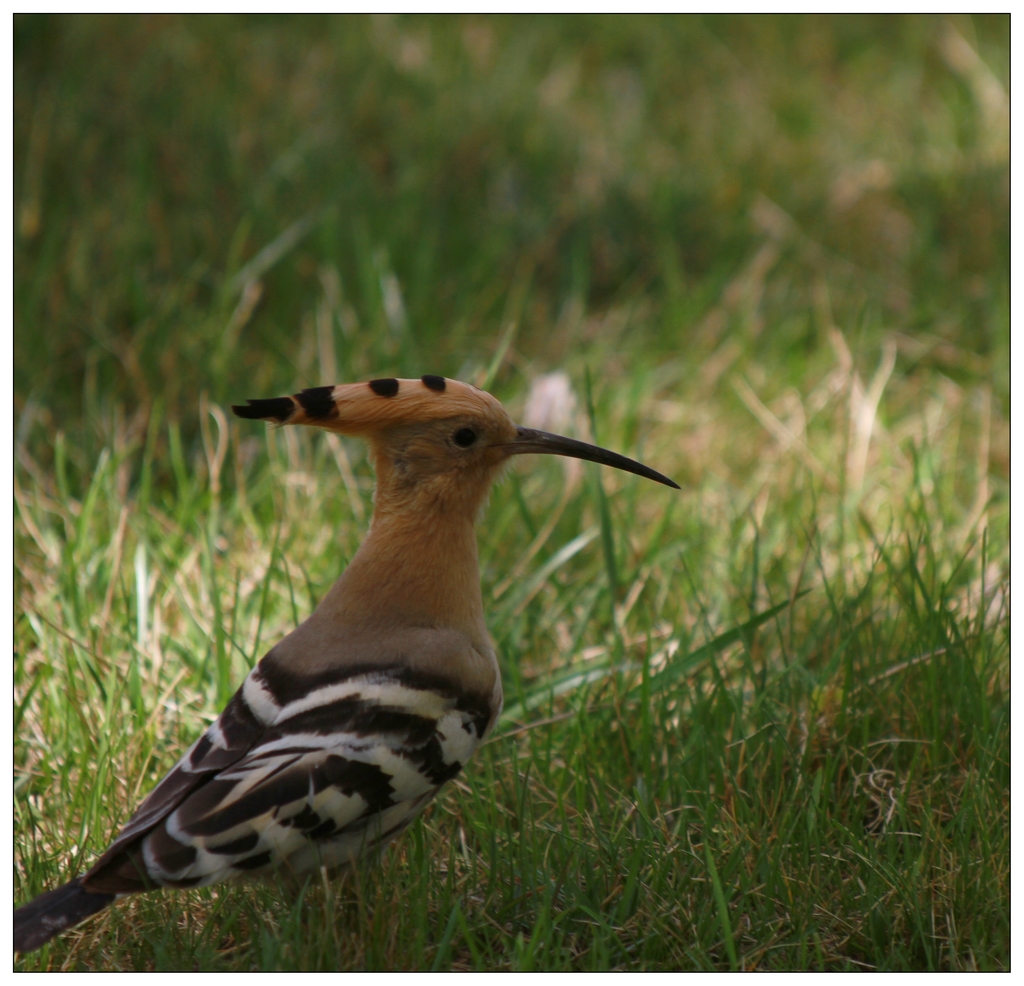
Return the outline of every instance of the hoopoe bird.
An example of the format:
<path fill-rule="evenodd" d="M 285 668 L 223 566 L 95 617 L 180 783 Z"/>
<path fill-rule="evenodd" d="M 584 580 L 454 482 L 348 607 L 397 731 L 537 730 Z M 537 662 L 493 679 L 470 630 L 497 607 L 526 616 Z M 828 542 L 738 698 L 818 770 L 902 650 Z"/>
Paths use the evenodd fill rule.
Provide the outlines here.
<path fill-rule="evenodd" d="M 348 566 L 311 615 L 260 660 L 218 718 L 148 796 L 109 847 L 85 874 L 15 910 L 14 950 L 27 953 L 126 895 L 161 888 L 190 888 L 282 869 L 298 877 L 321 867 L 340 868 L 395 839 L 464 765 L 495 724 L 503 703 L 498 661 L 485 624 L 474 524 L 492 483 L 512 455 L 541 452 L 594 461 L 679 488 L 672 480 L 633 460 L 587 443 L 516 425 L 494 396 L 465 383 L 430 375 L 307 389 L 294 396 L 255 400 L 232 409 L 242 418 L 319 427 L 368 441 L 376 474 L 375 508 L 369 532 Z"/>

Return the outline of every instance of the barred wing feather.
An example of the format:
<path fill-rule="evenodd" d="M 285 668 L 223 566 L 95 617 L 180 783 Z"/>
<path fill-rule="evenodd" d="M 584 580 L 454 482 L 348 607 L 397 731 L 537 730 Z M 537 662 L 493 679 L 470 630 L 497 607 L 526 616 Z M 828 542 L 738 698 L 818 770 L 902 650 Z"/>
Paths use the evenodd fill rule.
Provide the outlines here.
<path fill-rule="evenodd" d="M 224 879 L 279 867 L 298 875 L 320 865 L 334 866 L 352 861 L 360 852 L 385 844 L 409 824 L 446 781 L 455 776 L 478 745 L 494 715 L 486 703 L 461 696 L 443 682 L 416 674 L 405 666 L 380 670 L 340 673 L 282 704 L 258 667 L 219 718 L 142 805 L 116 841 L 85 877 L 82 885 L 95 892 L 124 893 L 154 885 L 185 887 L 211 884 Z"/>

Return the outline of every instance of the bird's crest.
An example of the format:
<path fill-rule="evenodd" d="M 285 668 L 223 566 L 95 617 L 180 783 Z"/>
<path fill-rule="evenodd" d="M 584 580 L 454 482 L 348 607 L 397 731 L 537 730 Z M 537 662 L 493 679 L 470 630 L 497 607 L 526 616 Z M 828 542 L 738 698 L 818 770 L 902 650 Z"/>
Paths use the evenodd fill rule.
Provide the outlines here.
<path fill-rule="evenodd" d="M 465 415 L 494 415 L 504 419 L 504 411 L 499 402 L 488 393 L 463 382 L 432 375 L 426 375 L 418 379 L 382 378 L 360 383 L 310 388 L 292 396 L 264 399 L 249 399 L 246 405 L 235 405 L 232 409 L 238 417 L 271 421 L 283 424 L 304 424 L 356 435 L 407 422 L 436 420 Z"/>

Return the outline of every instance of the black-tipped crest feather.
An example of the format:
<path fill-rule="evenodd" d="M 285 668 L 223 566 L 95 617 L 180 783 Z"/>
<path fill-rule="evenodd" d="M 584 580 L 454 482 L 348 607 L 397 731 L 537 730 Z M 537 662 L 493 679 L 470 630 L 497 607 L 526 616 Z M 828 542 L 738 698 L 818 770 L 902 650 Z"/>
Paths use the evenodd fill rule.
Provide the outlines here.
<path fill-rule="evenodd" d="M 296 396 L 298 400 L 309 419 L 314 420 L 322 420 L 327 419 L 337 414 L 337 407 L 333 397 L 334 386 L 322 386 L 318 387 L 305 389 Z"/>
<path fill-rule="evenodd" d="M 248 399 L 247 406 L 233 405 L 232 410 L 237 416 L 247 419 L 272 419 L 280 423 L 286 422 L 294 411 L 295 403 L 291 397 L 278 397 L 280 398 L 257 399 Z"/>

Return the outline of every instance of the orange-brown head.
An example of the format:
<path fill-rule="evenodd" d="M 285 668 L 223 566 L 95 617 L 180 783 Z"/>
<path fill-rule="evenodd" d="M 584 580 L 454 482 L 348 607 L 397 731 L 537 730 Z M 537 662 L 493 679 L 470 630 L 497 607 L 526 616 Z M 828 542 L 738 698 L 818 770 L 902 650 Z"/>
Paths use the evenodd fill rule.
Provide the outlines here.
<path fill-rule="evenodd" d="M 428 375 L 418 380 L 387 378 L 362 383 L 312 388 L 293 396 L 248 401 L 248 406 L 233 406 L 235 414 L 244 418 L 268 420 L 284 424 L 305 424 L 367 439 L 370 444 L 377 474 L 376 511 L 380 513 L 413 508 L 423 512 L 464 510 L 474 515 L 501 467 L 512 455 L 528 452 L 564 455 L 606 464 L 679 488 L 673 481 L 631 459 L 583 442 L 515 425 L 502 406 L 492 395 L 459 381 Z"/>

